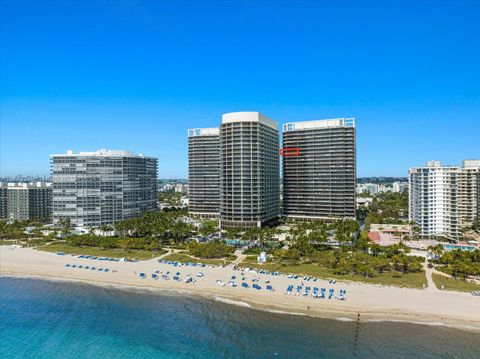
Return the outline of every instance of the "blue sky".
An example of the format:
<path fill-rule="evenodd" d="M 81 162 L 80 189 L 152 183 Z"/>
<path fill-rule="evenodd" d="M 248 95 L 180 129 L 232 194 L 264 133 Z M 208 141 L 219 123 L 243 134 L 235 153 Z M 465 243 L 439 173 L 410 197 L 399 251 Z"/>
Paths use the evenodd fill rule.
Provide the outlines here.
<path fill-rule="evenodd" d="M 159 158 L 159 177 L 187 177 L 187 129 L 193 127 L 212 127 L 219 124 L 223 112 L 258 110 L 280 123 L 338 117 L 356 117 L 358 176 L 405 176 L 408 168 L 433 158 L 452 165 L 466 158 L 480 158 L 480 1 L 191 1 L 83 1 L 1 0 L 0 121 L 0 176 L 49 174 L 49 154 L 68 151 L 87 151 L 102 148 L 125 149 Z"/>

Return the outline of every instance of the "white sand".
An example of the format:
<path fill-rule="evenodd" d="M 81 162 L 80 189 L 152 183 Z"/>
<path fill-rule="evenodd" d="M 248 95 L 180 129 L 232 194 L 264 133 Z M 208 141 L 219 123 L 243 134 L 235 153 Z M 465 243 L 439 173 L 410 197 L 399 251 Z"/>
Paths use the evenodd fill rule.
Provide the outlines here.
<path fill-rule="evenodd" d="M 467 293 L 441 291 L 431 287 L 424 289 L 413 289 L 390 287 L 350 282 L 338 282 L 333 285 L 324 280 L 304 282 L 304 285 L 327 289 L 334 288 L 336 296 L 340 288 L 347 289 L 347 301 L 322 299 L 284 294 L 288 284 L 301 285 L 301 279 L 290 279 L 285 276 L 260 275 L 252 272 L 244 272 L 250 286 L 254 277 L 260 278 L 261 290 L 240 287 L 240 271 L 230 266 L 223 268 L 203 268 L 186 266 L 176 267 L 165 264 L 159 264 L 156 259 L 134 263 L 124 262 L 115 262 L 81 259 L 71 255 L 59 256 L 53 253 L 43 252 L 27 248 L 18 248 L 14 249 L 10 246 L 0 246 L 0 274 L 27 277 L 37 277 L 85 282 L 100 285 L 109 285 L 156 290 L 170 290 L 205 296 L 228 303 L 277 312 L 299 314 L 344 320 L 356 320 L 359 312 L 362 320 L 392 320 L 437 325 L 446 325 L 465 329 L 480 330 L 480 298 Z M 151 275 L 155 269 L 163 271 L 170 271 L 169 280 L 152 280 Z M 65 267 L 66 263 L 71 264 L 109 268 L 110 272 Z M 237 277 L 236 282 L 238 286 L 234 288 L 227 286 L 221 287 L 215 283 L 219 279 L 228 282 L 233 274 Z M 183 280 L 188 273 L 196 279 L 196 283 L 184 283 Z M 265 279 L 269 279 L 275 291 L 271 292 L 265 290 Z M 180 272 L 181 282 L 171 280 L 175 272 Z M 140 272 L 147 273 L 147 279 L 138 278 Z M 201 278 L 195 276 L 200 271 L 206 275 Z"/>

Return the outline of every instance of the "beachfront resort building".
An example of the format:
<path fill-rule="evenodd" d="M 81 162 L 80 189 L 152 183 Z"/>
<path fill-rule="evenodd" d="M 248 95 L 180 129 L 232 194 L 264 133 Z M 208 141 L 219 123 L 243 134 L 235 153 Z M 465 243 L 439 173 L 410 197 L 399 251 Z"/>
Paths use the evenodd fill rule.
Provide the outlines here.
<path fill-rule="evenodd" d="M 52 184 L 48 182 L 31 182 L 29 183 L 0 183 L 0 218 L 12 220 L 47 219 L 51 218 L 52 210 Z"/>
<path fill-rule="evenodd" d="M 72 227 L 79 228 L 98 227 L 105 224 L 111 225 L 121 220 L 137 217 L 147 211 L 156 210 L 156 193 L 157 159 L 141 155 L 135 155 L 128 151 L 106 150 L 102 149 L 94 152 L 85 152 L 75 153 L 68 151 L 64 154 L 57 154 L 51 155 L 51 168 L 53 184 L 53 221 L 56 225 L 63 219 L 70 219 Z"/>
<path fill-rule="evenodd" d="M 297 122 L 283 124 L 283 145 L 281 152 L 283 159 L 283 215 L 292 218 L 307 220 L 314 220 L 319 219 L 330 220 L 340 218 L 355 218 L 356 170 L 356 142 L 355 122 L 354 118 L 341 118 L 337 119 Z"/>
<path fill-rule="evenodd" d="M 223 115 L 220 130 L 220 224 L 221 229 L 232 228 L 240 228 L 244 229 L 261 226 L 276 221 L 280 211 L 279 146 L 279 132 L 277 122 L 258 112 L 234 112 Z"/>
<path fill-rule="evenodd" d="M 209 218 L 219 218 L 221 229 L 260 227 L 265 224 L 278 220 L 280 203 L 279 172 L 279 135 L 277 123 L 258 112 L 235 112 L 222 115 L 221 127 L 193 129 L 188 130 L 189 156 L 189 212 L 193 214 Z"/>
<path fill-rule="evenodd" d="M 409 220 L 414 221 L 419 230 L 419 235 L 428 237 L 441 236 L 451 239 L 457 239 L 461 237 L 461 230 L 480 218 L 479 203 L 480 160 L 464 160 L 462 167 L 454 166 L 442 166 L 439 161 L 429 161 L 424 167 L 409 168 Z"/>
<path fill-rule="evenodd" d="M 220 128 L 198 128 L 188 130 L 188 161 L 189 183 L 188 189 L 189 201 L 189 213 L 203 218 L 219 218 L 220 196 Z"/>

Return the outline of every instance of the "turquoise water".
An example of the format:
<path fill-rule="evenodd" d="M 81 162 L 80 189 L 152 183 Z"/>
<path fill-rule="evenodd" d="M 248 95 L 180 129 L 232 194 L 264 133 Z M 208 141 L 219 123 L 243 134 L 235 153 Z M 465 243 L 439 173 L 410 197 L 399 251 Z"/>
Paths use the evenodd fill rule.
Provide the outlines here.
<path fill-rule="evenodd" d="M 0 277 L 0 358 L 361 358 L 480 358 L 480 334 L 442 327 L 386 322 L 356 323 L 270 313 L 195 297 L 153 294 L 79 284 L 15 278 Z"/>

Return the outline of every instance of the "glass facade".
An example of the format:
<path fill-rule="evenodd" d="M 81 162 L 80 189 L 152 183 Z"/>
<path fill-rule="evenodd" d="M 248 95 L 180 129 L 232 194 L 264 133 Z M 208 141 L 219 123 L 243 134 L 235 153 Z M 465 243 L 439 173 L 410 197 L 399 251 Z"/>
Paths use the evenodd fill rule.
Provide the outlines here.
<path fill-rule="evenodd" d="M 137 156 L 127 153 L 111 153 L 107 152 L 96 153 L 57 155 L 52 155 L 53 205 L 53 220 L 56 224 L 63 218 L 69 218 L 74 227 L 97 227 L 103 224 L 113 224 L 121 220 L 140 216 L 144 211 L 156 210 L 156 194 L 157 160 L 149 157 Z"/>

